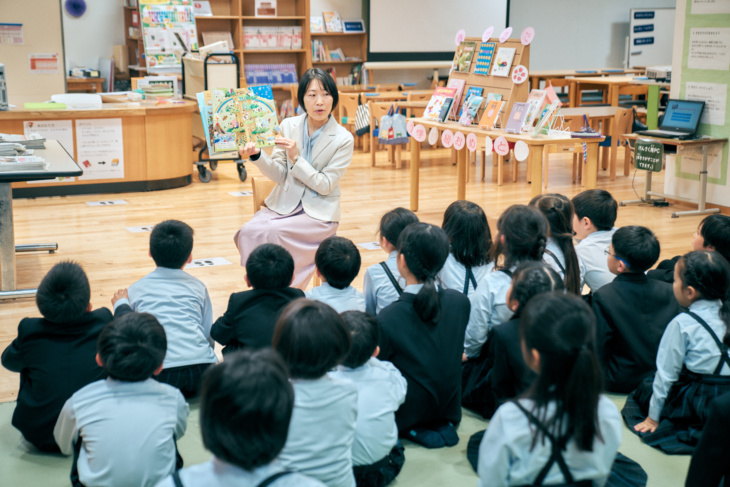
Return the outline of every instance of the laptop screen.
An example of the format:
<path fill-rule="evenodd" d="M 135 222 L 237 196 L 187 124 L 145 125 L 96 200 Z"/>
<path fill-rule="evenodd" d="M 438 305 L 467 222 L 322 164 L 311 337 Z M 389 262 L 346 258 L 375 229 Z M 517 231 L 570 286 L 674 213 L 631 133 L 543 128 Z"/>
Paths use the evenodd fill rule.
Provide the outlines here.
<path fill-rule="evenodd" d="M 688 131 L 692 133 L 696 131 L 705 101 L 675 100 L 671 99 L 667 101 L 667 106 L 661 128 L 665 130 L 675 130 Z"/>

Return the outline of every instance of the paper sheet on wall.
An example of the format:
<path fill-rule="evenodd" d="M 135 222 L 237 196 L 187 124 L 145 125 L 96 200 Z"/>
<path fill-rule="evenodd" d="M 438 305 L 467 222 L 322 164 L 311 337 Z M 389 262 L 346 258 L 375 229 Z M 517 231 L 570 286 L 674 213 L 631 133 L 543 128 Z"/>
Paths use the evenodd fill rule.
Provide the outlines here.
<path fill-rule="evenodd" d="M 27 136 L 31 133 L 37 133 L 49 140 L 57 140 L 63 147 L 69 155 L 73 156 L 74 152 L 72 120 L 40 120 L 38 121 L 24 121 L 24 135 Z M 72 182 L 76 179 L 73 177 L 63 177 L 50 180 L 28 181 L 28 184 L 40 184 L 52 182 Z"/>
<path fill-rule="evenodd" d="M 667 155 L 666 172 L 675 177 L 665 177 L 665 185 L 664 190 L 665 194 L 680 195 L 687 198 L 697 199 L 699 195 L 699 180 L 698 176 L 700 164 L 696 160 L 692 161 L 688 158 L 683 161 L 677 161 L 677 157 Z M 725 184 L 715 184 L 716 179 L 708 177 L 707 192 L 706 201 L 725 206 L 730 206 L 730 193 Z M 689 178 L 682 176 L 687 173 L 678 173 L 677 169 L 682 169 L 687 169 L 687 164 L 693 165 L 696 171 L 693 178 Z M 718 164 L 708 163 L 708 169 L 712 172 L 712 166 L 718 167 Z M 708 161 L 712 161 L 711 157 Z M 680 164 L 680 168 L 676 164 Z"/>
<path fill-rule="evenodd" d="M 710 27 L 706 28 L 694 28 L 690 30 L 689 47 L 689 54 L 687 62 L 687 68 L 694 69 L 725 70 L 730 69 L 730 28 L 721 28 Z"/>
<path fill-rule="evenodd" d="M 23 25 L 19 23 L 0 23 L 0 45 L 23 45 L 24 42 L 23 37 Z"/>
<path fill-rule="evenodd" d="M 54 74 L 59 72 L 59 53 L 43 54 L 34 54 L 29 54 L 29 69 L 31 74 Z"/>
<path fill-rule="evenodd" d="M 691 12 L 693 15 L 702 14 L 717 14 L 730 13 L 730 0 L 692 0 Z"/>
<path fill-rule="evenodd" d="M 679 146 L 677 154 L 676 161 L 680 175 L 697 180 L 698 181 L 702 163 L 702 148 L 698 146 L 691 146 Z M 707 172 L 708 182 L 716 184 L 725 184 L 722 180 L 722 144 L 713 144 L 708 146 L 708 159 Z"/>
<path fill-rule="evenodd" d="M 698 100 L 705 101 L 705 105 L 700 122 L 713 125 L 724 126 L 726 121 L 726 112 L 728 84 L 696 82 L 687 82 L 685 88 L 685 99 L 690 100 Z"/>
<path fill-rule="evenodd" d="M 96 119 L 76 120 L 76 135 L 77 161 L 85 173 L 78 180 L 107 179 L 119 179 L 124 178 L 124 161 L 122 123 L 120 118 L 113 119 Z"/>

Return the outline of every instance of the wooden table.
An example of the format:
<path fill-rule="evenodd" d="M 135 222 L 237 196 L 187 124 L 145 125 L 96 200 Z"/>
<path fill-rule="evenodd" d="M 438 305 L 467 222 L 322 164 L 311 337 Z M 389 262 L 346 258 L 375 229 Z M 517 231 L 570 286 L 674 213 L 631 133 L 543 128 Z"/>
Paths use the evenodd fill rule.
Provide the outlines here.
<path fill-rule="evenodd" d="M 103 85 L 104 78 L 73 77 L 72 77 L 66 77 L 67 87 L 67 92 L 86 92 L 99 93 L 103 92 L 102 83 Z"/>
<path fill-rule="evenodd" d="M 553 138 L 543 135 L 533 137 L 527 134 L 509 134 L 501 130 L 482 130 L 476 124 L 468 127 L 455 122 L 439 123 L 418 118 L 413 120 L 415 124 L 421 124 L 428 130 L 435 128 L 440 132 L 448 128 L 455 133 L 460 130 L 465 136 L 471 133 L 476 133 L 478 142 L 477 151 L 484 150 L 486 135 L 493 139 L 503 135 L 508 142 L 524 141 L 530 148 L 531 174 L 531 198 L 542 193 L 543 165 L 543 151 L 546 145 L 572 145 L 583 142 L 587 145 L 587 159 L 582 181 L 586 189 L 592 189 L 596 188 L 598 144 L 605 138 Z M 411 181 L 410 202 L 410 210 L 418 211 L 420 155 L 420 143 L 411 136 L 410 149 L 411 156 L 410 177 Z M 467 177 L 467 147 L 457 152 L 457 200 L 465 199 L 465 193 Z"/>
<path fill-rule="evenodd" d="M 541 82 L 549 79 L 575 77 L 574 78 L 618 75 L 633 74 L 641 74 L 645 70 L 637 69 L 607 68 L 602 69 L 588 70 L 537 70 L 529 72 L 530 89 L 539 89 Z"/>

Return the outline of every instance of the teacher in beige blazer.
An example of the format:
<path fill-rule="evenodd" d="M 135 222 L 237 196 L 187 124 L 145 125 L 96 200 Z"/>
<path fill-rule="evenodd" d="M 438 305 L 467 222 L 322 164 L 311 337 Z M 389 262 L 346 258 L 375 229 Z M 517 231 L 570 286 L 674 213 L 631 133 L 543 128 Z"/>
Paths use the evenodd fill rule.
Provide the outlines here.
<path fill-rule="evenodd" d="M 270 156 L 256 147 L 252 141 L 240 150 L 241 158 L 247 158 L 260 169 L 263 174 L 277 184 L 265 202 L 266 207 L 257 212 L 237 233 L 234 238 L 241 256 L 241 265 L 244 266 L 251 252 L 262 243 L 275 243 L 287 249 L 294 259 L 295 268 L 292 286 L 305 289 L 314 271 L 314 256 L 320 242 L 336 233 L 340 216 L 340 181 L 351 162 L 353 151 L 353 135 L 337 123 L 332 113 L 338 102 L 338 91 L 333 78 L 320 68 L 314 68 L 305 72 L 299 83 L 298 100 L 306 114 L 286 119 L 281 124 L 281 136 L 275 138 L 275 146 Z"/>

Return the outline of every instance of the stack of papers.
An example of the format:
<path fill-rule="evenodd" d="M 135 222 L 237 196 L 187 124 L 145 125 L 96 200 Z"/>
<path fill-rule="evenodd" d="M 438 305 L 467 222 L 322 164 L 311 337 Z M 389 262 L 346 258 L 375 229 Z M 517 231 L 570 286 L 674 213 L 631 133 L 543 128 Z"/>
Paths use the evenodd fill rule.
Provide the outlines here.
<path fill-rule="evenodd" d="M 15 157 L 9 156 L 0 156 L 0 172 L 21 171 L 35 171 L 46 170 L 46 164 L 43 158 L 36 156 L 19 156 Z"/>
<path fill-rule="evenodd" d="M 0 142 L 0 156 L 29 156 L 33 155 L 34 149 L 28 149 L 23 145 L 18 143 Z"/>
<path fill-rule="evenodd" d="M 0 142 L 7 142 L 21 144 L 28 149 L 45 149 L 45 139 L 42 135 L 35 133 L 30 133 L 28 136 L 16 134 L 10 134 L 0 133 Z"/>

